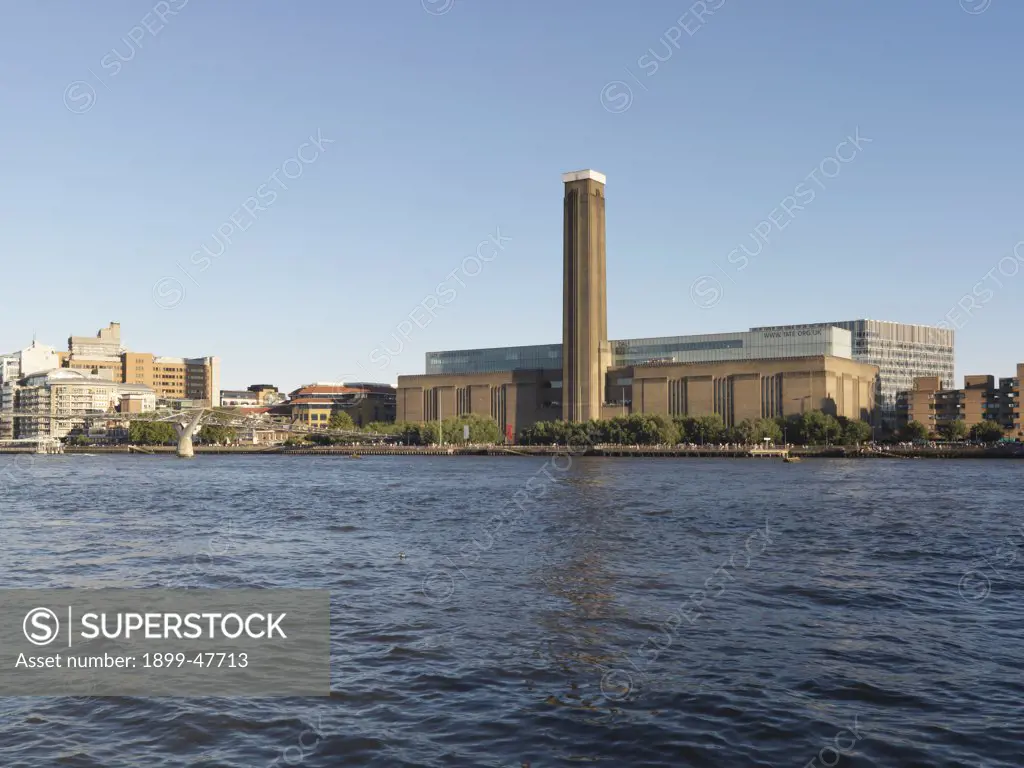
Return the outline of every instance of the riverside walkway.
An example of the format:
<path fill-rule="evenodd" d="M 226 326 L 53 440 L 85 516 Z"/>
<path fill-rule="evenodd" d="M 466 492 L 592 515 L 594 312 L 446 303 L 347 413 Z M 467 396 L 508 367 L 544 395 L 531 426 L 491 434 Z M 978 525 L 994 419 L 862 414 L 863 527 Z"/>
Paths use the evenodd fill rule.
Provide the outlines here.
<path fill-rule="evenodd" d="M 570 454 L 600 457 L 671 458 L 750 458 L 784 459 L 788 456 L 806 458 L 937 459 L 994 458 L 1024 458 L 1024 444 L 1011 443 L 1006 445 L 980 446 L 848 447 L 836 446 L 786 447 L 734 446 L 644 446 L 594 445 L 582 451 L 574 447 Z M 392 444 L 359 444 L 328 446 L 302 445 L 195 446 L 195 455 L 328 456 L 351 457 L 392 456 L 474 456 L 541 457 L 565 455 L 571 451 L 564 446 L 473 445 L 467 446 L 408 446 Z M 64 455 L 98 455 L 175 456 L 175 446 L 152 446 L 140 447 L 120 445 L 107 447 L 93 446 L 64 446 Z M 31 447 L 0 447 L 0 454 L 25 454 L 36 453 Z"/>

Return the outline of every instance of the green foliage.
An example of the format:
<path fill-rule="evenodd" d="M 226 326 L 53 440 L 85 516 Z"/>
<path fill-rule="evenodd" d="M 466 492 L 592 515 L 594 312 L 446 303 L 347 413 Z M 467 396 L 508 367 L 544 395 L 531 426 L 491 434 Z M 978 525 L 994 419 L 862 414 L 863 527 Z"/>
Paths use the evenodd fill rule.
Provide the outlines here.
<path fill-rule="evenodd" d="M 225 444 L 236 439 L 237 435 L 236 430 L 230 427 L 211 424 L 202 426 L 197 436 L 198 442 L 206 444 Z"/>
<path fill-rule="evenodd" d="M 785 439 L 798 444 L 853 444 L 870 441 L 872 433 L 870 425 L 860 420 L 837 419 L 820 411 L 812 411 L 787 419 L 746 419 L 727 429 L 719 414 L 679 417 L 671 422 L 658 415 L 638 415 L 574 424 L 561 421 L 539 422 L 519 433 L 519 442 L 524 445 L 579 444 L 586 442 L 631 445 L 675 444 L 679 442 L 700 445 L 730 443 L 760 446 L 766 437 L 775 444 L 784 441 L 783 425 L 786 429 Z"/>
<path fill-rule="evenodd" d="M 396 422 L 369 422 L 362 430 L 367 433 L 390 435 L 398 434 L 403 426 Z"/>
<path fill-rule="evenodd" d="M 995 422 L 985 421 L 971 426 L 970 433 L 971 439 L 982 442 L 995 442 L 1001 439 L 1004 435 L 1004 428 Z"/>
<path fill-rule="evenodd" d="M 900 431 L 900 436 L 904 441 L 925 440 L 928 436 L 928 429 L 920 422 L 915 420 L 907 423 Z"/>
<path fill-rule="evenodd" d="M 562 421 L 539 422 L 521 431 L 518 443 L 525 445 L 568 445 L 579 446 L 598 443 L 650 445 L 675 444 L 678 440 L 678 432 L 675 424 L 658 415 L 637 415 L 618 417 L 608 420 L 596 420 L 584 423 L 578 423 Z"/>
<path fill-rule="evenodd" d="M 873 431 L 871 425 L 864 421 L 842 417 L 835 417 L 820 410 L 813 410 L 801 414 L 793 415 L 787 418 L 777 417 L 773 421 L 780 428 L 784 430 L 783 440 L 791 444 L 804 445 L 854 445 L 872 441 Z"/>
<path fill-rule="evenodd" d="M 854 445 L 871 441 L 873 436 L 873 431 L 871 425 L 861 420 L 847 420 L 842 427 L 842 442 L 847 445 Z"/>
<path fill-rule="evenodd" d="M 763 418 L 753 421 L 752 428 L 751 441 L 754 443 L 762 443 L 766 437 L 773 443 L 781 443 L 783 440 L 783 432 L 779 424 L 774 419 Z"/>
<path fill-rule="evenodd" d="M 330 429 L 337 430 L 352 431 L 356 429 L 354 422 L 350 414 L 342 410 L 338 410 L 331 413 L 328 425 Z"/>
<path fill-rule="evenodd" d="M 713 444 L 723 442 L 725 435 L 725 427 L 721 416 L 716 414 L 701 416 L 689 416 L 677 418 L 675 421 L 681 442 L 698 444 Z"/>
<path fill-rule="evenodd" d="M 525 445 L 567 445 L 571 444 L 576 445 L 597 442 L 591 438 L 590 429 L 599 422 L 593 422 L 586 424 L 558 420 L 546 422 L 541 421 L 521 431 L 519 438 L 519 443 Z"/>
<path fill-rule="evenodd" d="M 842 442 L 842 427 L 836 418 L 819 410 L 811 410 L 799 415 L 795 421 L 800 443 L 808 445 L 819 445 Z"/>
<path fill-rule="evenodd" d="M 321 433 L 309 433 L 304 435 L 304 441 L 321 446 L 329 446 L 348 443 L 352 441 L 352 438 L 344 436 Z"/>
<path fill-rule="evenodd" d="M 466 414 L 462 416 L 445 419 L 442 424 L 442 434 L 445 444 L 457 444 L 466 442 L 464 438 L 464 427 L 468 425 L 470 429 L 468 442 L 476 444 L 494 444 L 504 442 L 504 435 L 498 423 L 492 418 L 474 414 Z M 436 437 L 436 422 L 433 426 L 433 433 Z"/>
<path fill-rule="evenodd" d="M 170 423 L 164 422 L 132 421 L 129 426 L 129 442 L 136 445 L 155 445 L 176 444 L 178 440 L 177 434 L 174 428 Z"/>
<path fill-rule="evenodd" d="M 949 441 L 956 441 L 963 440 L 968 434 L 968 428 L 965 421 L 961 419 L 957 419 L 940 425 L 938 431 L 942 438 Z"/>

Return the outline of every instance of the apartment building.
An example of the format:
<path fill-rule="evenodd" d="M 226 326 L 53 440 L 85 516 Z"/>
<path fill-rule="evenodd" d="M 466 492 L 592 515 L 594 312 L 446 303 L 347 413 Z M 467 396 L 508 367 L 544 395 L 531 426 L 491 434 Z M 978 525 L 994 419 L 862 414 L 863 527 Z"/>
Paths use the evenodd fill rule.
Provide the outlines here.
<path fill-rule="evenodd" d="M 999 423 L 1009 437 L 1024 438 L 1021 424 L 1020 401 L 1021 394 L 1020 383 L 1024 376 L 1024 362 L 1016 366 L 1016 376 L 999 379 L 997 384 L 994 375 L 971 375 L 965 376 L 963 389 L 944 388 L 942 379 L 936 376 L 920 377 L 914 380 L 913 389 L 905 394 L 906 421 L 918 421 L 934 432 L 953 421 L 962 420 L 967 428 L 985 422 Z"/>
<path fill-rule="evenodd" d="M 18 382 L 22 377 L 42 371 L 49 371 L 60 367 L 59 353 L 54 347 L 38 344 L 34 339 L 30 346 L 16 352 L 0 356 L 0 440 L 8 440 L 14 438 L 14 424 L 12 414 Z"/>
<path fill-rule="evenodd" d="M 73 369 L 58 369 L 32 374 L 21 379 L 14 396 L 13 409 L 14 439 L 27 439 L 44 437 L 63 438 L 75 428 L 86 427 L 87 418 L 108 413 L 115 421 L 123 404 L 126 413 L 155 410 L 157 396 L 150 388 L 114 382 L 102 376 Z"/>

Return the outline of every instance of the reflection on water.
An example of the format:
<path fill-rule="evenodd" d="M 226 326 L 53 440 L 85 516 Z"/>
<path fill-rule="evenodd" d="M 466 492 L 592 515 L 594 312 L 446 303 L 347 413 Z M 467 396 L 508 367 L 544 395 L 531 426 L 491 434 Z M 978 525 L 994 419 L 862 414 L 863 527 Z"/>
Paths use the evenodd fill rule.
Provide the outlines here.
<path fill-rule="evenodd" d="M 1021 463 L 807 461 L 797 465 L 742 460 L 574 459 L 544 473 L 544 459 L 366 457 L 358 463 L 323 457 L 205 457 L 185 463 L 157 457 L 39 458 L 7 473 L 0 574 L 6 587 L 94 586 L 325 587 L 332 589 L 332 696 L 328 699 L 163 699 L 119 698 L 5 699 L 0 706 L 2 766 L 460 766 L 782 766 L 841 756 L 843 765 L 1018 765 L 1021 732 L 1015 720 L 1023 693 L 1019 615 L 1024 557 L 1016 558 Z"/>

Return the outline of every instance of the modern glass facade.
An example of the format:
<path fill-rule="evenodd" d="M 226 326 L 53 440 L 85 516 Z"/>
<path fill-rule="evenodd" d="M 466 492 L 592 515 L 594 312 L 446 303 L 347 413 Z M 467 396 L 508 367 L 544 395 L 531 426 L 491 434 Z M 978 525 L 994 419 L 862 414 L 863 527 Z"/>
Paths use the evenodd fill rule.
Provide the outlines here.
<path fill-rule="evenodd" d="M 633 339 L 610 341 L 614 366 L 625 366 L 656 362 L 711 362 L 827 355 L 851 359 L 851 334 L 846 330 L 821 326 L 798 331 L 756 331 L 733 333 Z M 562 344 L 469 350 L 432 352 L 426 354 L 426 374 L 462 374 L 532 369 L 560 369 L 562 365 Z"/>
<path fill-rule="evenodd" d="M 893 322 L 862 319 L 819 324 L 751 329 L 754 331 L 791 331 L 826 326 L 844 328 L 852 333 L 852 356 L 854 360 L 875 365 L 879 368 L 878 389 L 876 393 L 876 403 L 883 425 L 894 426 L 898 423 L 898 402 L 901 393 L 913 389 L 913 382 L 916 377 L 940 376 L 943 388 L 952 389 L 954 376 L 954 331 L 931 326 L 905 324 Z"/>
<path fill-rule="evenodd" d="M 562 367 L 562 344 L 555 344 L 482 349 L 433 352 L 426 353 L 426 374 L 458 374 L 540 369 L 553 369 Z"/>
<path fill-rule="evenodd" d="M 771 329 L 766 331 L 753 330 L 747 332 L 638 339 L 612 341 L 613 364 L 617 366 L 637 365 L 652 362 L 672 362 L 693 363 L 817 356 L 823 355 L 851 359 L 852 350 L 850 333 L 843 329 L 818 326 L 796 331 Z"/>

